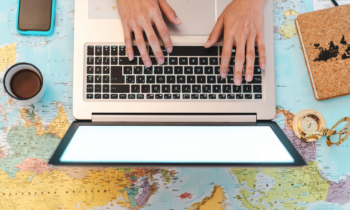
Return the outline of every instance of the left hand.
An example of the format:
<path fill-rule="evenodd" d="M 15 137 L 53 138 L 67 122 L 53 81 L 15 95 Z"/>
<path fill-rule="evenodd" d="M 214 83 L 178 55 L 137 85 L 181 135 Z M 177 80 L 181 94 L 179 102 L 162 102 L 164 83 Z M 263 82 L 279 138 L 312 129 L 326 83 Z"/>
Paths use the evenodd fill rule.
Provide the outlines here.
<path fill-rule="evenodd" d="M 211 33 L 207 42 L 204 47 L 208 48 L 214 45 L 220 37 L 223 32 L 224 34 L 224 39 L 223 50 L 221 56 L 221 62 L 220 73 L 222 78 L 226 78 L 227 76 L 229 64 L 231 58 L 233 45 L 236 45 L 236 51 L 234 71 L 234 81 L 235 85 L 240 85 L 242 81 L 242 75 L 244 63 L 246 59 L 246 69 L 245 78 L 247 82 L 252 81 L 254 68 L 255 56 L 255 43 L 257 43 L 260 63 L 260 67 L 264 69 L 266 65 L 266 60 L 264 40 L 264 15 L 263 11 L 265 0 L 233 0 L 225 9 L 218 19 L 216 25 Z"/>

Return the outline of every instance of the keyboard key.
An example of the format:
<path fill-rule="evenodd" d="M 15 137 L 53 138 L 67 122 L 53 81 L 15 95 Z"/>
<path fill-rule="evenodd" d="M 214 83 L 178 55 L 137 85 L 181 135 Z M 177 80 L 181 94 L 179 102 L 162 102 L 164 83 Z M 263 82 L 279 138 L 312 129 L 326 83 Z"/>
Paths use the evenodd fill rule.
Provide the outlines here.
<path fill-rule="evenodd" d="M 88 66 L 87 69 L 87 74 L 93 74 L 94 72 L 94 67 L 92 66 Z"/>
<path fill-rule="evenodd" d="M 233 92 L 236 93 L 241 93 L 242 89 L 241 91 L 241 86 L 239 86 L 233 85 Z"/>
<path fill-rule="evenodd" d="M 198 58 L 196 57 L 192 57 L 188 60 L 190 60 L 190 65 L 198 65 Z"/>
<path fill-rule="evenodd" d="M 87 49 L 87 55 L 91 55 L 90 56 L 94 55 L 94 46 L 88 46 Z"/>
<path fill-rule="evenodd" d="M 253 88 L 253 92 L 256 93 L 261 93 L 262 91 L 262 86 L 260 85 L 254 85 Z"/>
<path fill-rule="evenodd" d="M 140 91 L 140 85 L 132 85 L 131 88 L 131 92 L 134 93 L 139 93 Z"/>
<path fill-rule="evenodd" d="M 226 99 L 226 94 L 219 94 L 219 99 Z"/>
<path fill-rule="evenodd" d="M 262 73 L 262 69 L 259 67 L 255 66 L 254 69 L 254 74 L 261 74 Z"/>
<path fill-rule="evenodd" d="M 255 66 L 259 66 L 259 57 L 255 57 L 255 61 L 254 64 Z"/>
<path fill-rule="evenodd" d="M 169 60 L 169 64 L 172 65 L 178 65 L 178 58 L 176 57 L 170 57 Z"/>
<path fill-rule="evenodd" d="M 138 60 L 139 65 L 144 65 L 144 63 L 141 57 L 135 57 L 134 60 L 135 60 L 139 59 Z"/>
<path fill-rule="evenodd" d="M 200 99 L 207 99 L 207 94 L 200 94 Z"/>
<path fill-rule="evenodd" d="M 230 84 L 234 84 L 234 77 L 232 76 L 227 76 L 228 83 Z"/>
<path fill-rule="evenodd" d="M 173 99 L 180 99 L 180 94 L 173 94 Z"/>
<path fill-rule="evenodd" d="M 185 69 L 185 74 L 193 74 L 193 67 L 191 66 L 186 66 Z"/>
<path fill-rule="evenodd" d="M 93 99 L 93 94 L 87 94 L 87 99 Z"/>
<path fill-rule="evenodd" d="M 197 94 L 192 94 L 191 97 L 191 99 L 199 99 L 199 95 Z"/>
<path fill-rule="evenodd" d="M 137 99 L 144 99 L 144 94 L 137 94 Z"/>
<path fill-rule="evenodd" d="M 101 65 L 102 63 L 102 58 L 100 57 L 95 57 L 95 65 Z"/>
<path fill-rule="evenodd" d="M 142 85 L 142 93 L 150 93 L 150 85 Z"/>
<path fill-rule="evenodd" d="M 105 56 L 109 56 L 110 54 L 110 46 L 104 46 L 103 49 L 103 55 Z"/>
<path fill-rule="evenodd" d="M 171 99 L 171 94 L 164 94 L 164 99 Z"/>
<path fill-rule="evenodd" d="M 245 99 L 252 99 L 252 94 L 245 94 Z"/>
<path fill-rule="evenodd" d="M 95 94 L 95 99 L 101 99 L 101 94 Z"/>
<path fill-rule="evenodd" d="M 218 58 L 216 57 L 211 57 L 209 58 L 210 62 L 210 65 L 218 65 Z"/>
<path fill-rule="evenodd" d="M 215 69 L 215 74 L 220 74 L 220 66 L 216 66 Z"/>
<path fill-rule="evenodd" d="M 261 76 L 253 76 L 253 80 L 247 84 L 258 84 L 262 82 L 262 80 Z"/>
<path fill-rule="evenodd" d="M 255 94 L 255 99 L 262 99 L 262 95 L 260 94 Z"/>
<path fill-rule="evenodd" d="M 120 94 L 119 98 L 122 99 L 126 99 L 127 97 L 127 95 L 125 94 Z"/>
<path fill-rule="evenodd" d="M 102 46 L 96 46 L 95 49 L 95 55 L 102 55 Z"/>
<path fill-rule="evenodd" d="M 221 85 L 213 85 L 213 93 L 221 93 Z"/>
<path fill-rule="evenodd" d="M 146 98 L 147 96 L 147 99 L 154 99 L 154 94 L 147 94 Z"/>
<path fill-rule="evenodd" d="M 111 55 L 114 56 L 118 55 L 118 46 L 112 46 L 111 49 Z"/>
<path fill-rule="evenodd" d="M 127 77 L 126 75 L 126 83 L 135 83 L 135 76 L 131 75 L 133 76 L 128 75 Z"/>
<path fill-rule="evenodd" d="M 172 85 L 172 93 L 180 93 L 181 91 L 180 85 Z"/>
<path fill-rule="evenodd" d="M 95 92 L 97 93 L 101 93 L 101 85 L 95 85 Z"/>
<path fill-rule="evenodd" d="M 170 85 L 162 85 L 162 93 L 169 93 L 172 91 L 170 89 Z"/>
<path fill-rule="evenodd" d="M 111 85 L 111 92 L 114 93 L 129 93 L 130 91 L 130 85 Z"/>
<path fill-rule="evenodd" d="M 165 76 L 157 76 L 157 83 L 165 83 Z"/>
<path fill-rule="evenodd" d="M 156 94 L 155 97 L 157 99 L 163 99 L 163 94 Z"/>
<path fill-rule="evenodd" d="M 109 76 L 103 76 L 103 83 L 110 83 L 110 79 Z"/>
<path fill-rule="evenodd" d="M 205 48 L 201 46 L 174 46 L 173 49 L 172 53 L 170 53 L 170 56 L 218 56 L 218 47 L 215 46 L 210 48 Z"/>
<path fill-rule="evenodd" d="M 227 99 L 235 99 L 235 95 L 233 94 L 227 94 Z"/>
<path fill-rule="evenodd" d="M 183 99 L 190 99 L 190 94 L 183 94 Z"/>
<path fill-rule="evenodd" d="M 209 66 L 205 67 L 205 74 L 213 74 L 213 67 Z"/>
<path fill-rule="evenodd" d="M 181 84 L 185 83 L 186 80 L 184 79 L 187 77 L 183 76 L 177 76 L 177 83 Z"/>
<path fill-rule="evenodd" d="M 179 58 L 180 62 L 180 65 L 188 65 L 188 58 L 186 57 L 181 57 Z"/>
<path fill-rule="evenodd" d="M 243 92 L 246 93 L 251 93 L 252 92 L 251 85 L 243 85 Z"/>
<path fill-rule="evenodd" d="M 217 76 L 217 82 L 220 84 L 226 84 L 226 77 L 224 80 L 221 76 Z"/>
<path fill-rule="evenodd" d="M 110 72 L 109 66 L 104 66 L 103 69 L 103 74 L 109 74 Z"/>
<path fill-rule="evenodd" d="M 124 66 L 123 68 L 124 70 L 124 74 L 132 74 L 132 66 Z"/>
<path fill-rule="evenodd" d="M 117 65 L 118 63 L 118 58 L 116 57 L 112 57 L 111 60 L 111 65 Z"/>
<path fill-rule="evenodd" d="M 204 76 L 197 76 L 197 83 L 201 84 L 205 84 L 206 82 L 206 77 Z"/>
<path fill-rule="evenodd" d="M 135 94 L 128 94 L 128 99 L 135 99 Z"/>
<path fill-rule="evenodd" d="M 231 85 L 223 85 L 223 93 L 231 93 Z"/>
<path fill-rule="evenodd" d="M 228 74 L 230 75 L 231 73 L 231 76 L 234 72 L 234 70 L 232 66 L 230 66 L 228 70 Z"/>
<path fill-rule="evenodd" d="M 209 94 L 209 99 L 216 99 L 216 94 Z"/>
<path fill-rule="evenodd" d="M 134 69 L 134 74 L 142 74 L 142 67 L 140 66 L 135 66 Z"/>
<path fill-rule="evenodd" d="M 88 57 L 87 60 L 87 64 L 89 65 L 93 65 L 94 63 L 94 58 L 92 57 Z"/>
<path fill-rule="evenodd" d="M 175 76 L 167 76 L 167 83 L 175 83 Z"/>
<path fill-rule="evenodd" d="M 182 93 L 190 93 L 191 91 L 191 86 L 189 85 L 182 85 Z"/>
<path fill-rule="evenodd" d="M 158 60 L 157 62 L 156 58 L 151 56 L 150 58 L 151 60 L 152 65 L 158 65 Z"/>
<path fill-rule="evenodd" d="M 153 67 L 152 66 L 150 67 L 145 67 L 144 70 L 144 74 L 153 74 Z"/>
<path fill-rule="evenodd" d="M 103 94 L 103 99 L 109 99 L 109 94 Z"/>
<path fill-rule="evenodd" d="M 243 99 L 243 94 L 237 94 L 236 97 L 238 99 Z"/>
<path fill-rule="evenodd" d="M 140 54 L 139 50 L 137 46 L 133 46 L 133 50 L 134 56 L 140 56 Z"/>
<path fill-rule="evenodd" d="M 202 92 L 205 93 L 211 93 L 211 85 L 203 85 L 202 88 Z"/>
<path fill-rule="evenodd" d="M 118 99 L 118 94 L 111 94 L 111 99 Z"/>
<path fill-rule="evenodd" d="M 95 83 L 101 83 L 101 78 L 102 80 L 101 76 L 95 76 Z"/>
<path fill-rule="evenodd" d="M 216 82 L 216 76 L 207 76 L 207 83 L 211 84 L 215 84 Z"/>
<path fill-rule="evenodd" d="M 119 46 L 119 55 L 124 56 L 125 56 L 126 52 L 126 47 L 124 46 Z"/>
<path fill-rule="evenodd" d="M 125 76 L 123 76 L 122 71 L 122 67 L 120 66 L 112 66 L 111 69 L 111 83 L 124 83 L 124 80 Z"/>
<path fill-rule="evenodd" d="M 96 66 L 95 69 L 95 74 L 101 74 L 102 72 L 102 67 L 100 66 Z"/>
<path fill-rule="evenodd" d="M 105 93 L 109 93 L 109 89 L 110 89 L 109 85 L 103 85 L 103 92 Z"/>
<path fill-rule="evenodd" d="M 192 85 L 192 92 L 195 93 L 201 93 L 201 85 Z"/>
<path fill-rule="evenodd" d="M 199 57 L 200 65 L 208 65 L 208 58 L 206 57 L 201 57 L 200 59 Z"/>
<path fill-rule="evenodd" d="M 147 76 L 146 78 L 146 82 L 149 83 L 155 83 L 155 76 Z"/>
<path fill-rule="evenodd" d="M 137 60 L 135 57 L 132 61 L 128 61 L 130 60 L 126 57 L 119 57 L 119 65 L 137 65 Z"/>
<path fill-rule="evenodd" d="M 183 74 L 183 67 L 181 66 L 175 66 L 175 74 Z"/>
<path fill-rule="evenodd" d="M 194 68 L 195 70 L 194 69 L 195 73 L 196 74 L 203 74 L 203 67 L 198 66 Z"/>
<path fill-rule="evenodd" d="M 152 93 L 160 93 L 160 85 L 152 85 Z"/>
<path fill-rule="evenodd" d="M 154 74 L 163 74 L 163 67 L 161 66 L 158 66 L 154 67 Z"/>
<path fill-rule="evenodd" d="M 173 74 L 173 67 L 171 66 L 165 66 L 164 69 L 164 74 Z"/>
<path fill-rule="evenodd" d="M 139 83 L 145 83 L 145 76 L 137 76 L 136 78 L 136 82 Z"/>
<path fill-rule="evenodd" d="M 187 83 L 190 84 L 196 83 L 195 80 L 196 82 L 195 76 L 187 76 Z"/>
<path fill-rule="evenodd" d="M 93 85 L 87 85 L 87 91 L 88 93 L 92 93 L 93 91 Z"/>

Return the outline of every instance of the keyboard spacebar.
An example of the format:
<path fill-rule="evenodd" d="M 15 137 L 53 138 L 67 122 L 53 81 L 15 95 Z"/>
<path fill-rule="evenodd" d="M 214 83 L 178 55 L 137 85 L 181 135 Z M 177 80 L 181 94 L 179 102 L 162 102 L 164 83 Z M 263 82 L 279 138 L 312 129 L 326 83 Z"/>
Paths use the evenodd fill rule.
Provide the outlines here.
<path fill-rule="evenodd" d="M 215 46 L 210 48 L 205 48 L 202 46 L 173 46 L 173 50 L 172 53 L 168 54 L 171 56 L 218 56 L 218 47 Z"/>
<path fill-rule="evenodd" d="M 128 93 L 130 92 L 129 88 L 131 87 L 128 85 L 111 85 L 111 92 L 114 93 Z"/>

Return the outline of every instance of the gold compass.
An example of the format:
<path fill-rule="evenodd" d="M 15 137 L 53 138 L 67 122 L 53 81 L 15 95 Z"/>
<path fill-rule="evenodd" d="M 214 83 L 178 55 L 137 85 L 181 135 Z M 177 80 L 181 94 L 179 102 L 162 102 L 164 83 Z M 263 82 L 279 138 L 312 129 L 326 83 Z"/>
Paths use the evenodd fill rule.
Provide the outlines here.
<path fill-rule="evenodd" d="M 318 111 L 311 109 L 305 109 L 307 110 L 303 110 L 296 114 L 293 120 L 293 130 L 296 136 L 302 140 L 306 142 L 313 142 L 318 140 L 323 136 L 325 131 L 329 129 L 326 128 L 326 122 L 324 118 Z"/>

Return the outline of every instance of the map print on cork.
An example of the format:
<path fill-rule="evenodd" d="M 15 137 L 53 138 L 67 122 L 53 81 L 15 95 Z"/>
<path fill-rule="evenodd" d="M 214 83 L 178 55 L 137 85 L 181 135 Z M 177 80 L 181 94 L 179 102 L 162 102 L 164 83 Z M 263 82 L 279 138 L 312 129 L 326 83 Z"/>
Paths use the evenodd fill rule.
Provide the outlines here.
<path fill-rule="evenodd" d="M 332 40 L 329 44 L 329 49 L 321 47 L 320 48 L 320 44 L 314 44 L 315 48 L 320 50 L 320 52 L 318 56 L 314 61 L 326 61 L 332 58 L 336 58 L 339 54 L 339 46 L 334 44 Z M 345 46 L 347 47 L 344 51 L 341 58 L 344 59 L 350 58 L 350 46 L 345 40 L 344 34 L 341 40 L 340 43 L 340 44 Z"/>

